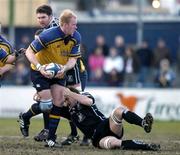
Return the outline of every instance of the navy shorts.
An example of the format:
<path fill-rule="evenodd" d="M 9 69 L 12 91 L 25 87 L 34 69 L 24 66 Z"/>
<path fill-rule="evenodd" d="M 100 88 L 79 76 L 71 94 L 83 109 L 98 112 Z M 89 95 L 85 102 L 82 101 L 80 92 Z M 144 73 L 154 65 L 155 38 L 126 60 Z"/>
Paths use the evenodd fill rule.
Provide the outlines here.
<path fill-rule="evenodd" d="M 38 92 L 46 89 L 50 89 L 50 86 L 54 84 L 57 84 L 63 86 L 65 85 L 65 79 L 56 79 L 58 78 L 49 79 L 45 77 L 38 71 L 32 70 L 31 68 L 31 78 L 33 85 L 33 86 L 37 91 Z"/>
<path fill-rule="evenodd" d="M 77 63 L 74 68 L 71 69 L 66 72 L 66 86 L 70 86 L 78 84 L 81 82 L 80 78 L 80 74 L 79 69 Z"/>
<path fill-rule="evenodd" d="M 111 131 L 109 122 L 109 118 L 108 118 L 104 120 L 97 126 L 97 127 L 94 133 L 92 138 L 92 142 L 93 146 L 98 147 L 99 147 L 99 143 L 101 139 L 107 136 L 113 136 L 119 139 L 121 139 L 123 135 L 123 131 L 122 134 L 120 137 Z"/>

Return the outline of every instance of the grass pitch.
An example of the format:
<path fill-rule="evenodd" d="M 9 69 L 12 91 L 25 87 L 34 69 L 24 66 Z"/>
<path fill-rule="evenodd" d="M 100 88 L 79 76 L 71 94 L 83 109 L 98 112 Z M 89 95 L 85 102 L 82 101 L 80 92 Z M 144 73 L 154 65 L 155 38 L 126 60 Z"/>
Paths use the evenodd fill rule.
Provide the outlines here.
<path fill-rule="evenodd" d="M 79 143 L 76 143 L 70 146 L 66 146 L 60 149 L 55 149 L 45 148 L 43 142 L 35 142 L 32 137 L 37 134 L 42 128 L 43 124 L 43 119 L 32 119 L 30 129 L 30 138 L 23 138 L 20 133 L 19 129 L 19 125 L 15 119 L 8 119 L 0 118 L 0 155 L 58 155 L 95 155 L 93 154 L 100 155 L 114 155 L 118 154 L 127 155 L 139 155 L 143 154 L 148 155 L 180 155 L 180 122 L 176 122 L 172 121 L 168 122 L 155 122 L 151 133 L 147 134 L 141 128 L 134 125 L 130 125 L 124 122 L 125 133 L 124 131 L 124 139 L 140 139 L 146 142 L 152 142 L 161 144 L 161 151 L 156 152 L 148 151 L 135 151 L 113 150 L 102 150 L 94 148 L 92 145 L 85 147 L 79 146 Z M 71 132 L 67 120 L 61 120 L 57 133 L 58 137 L 58 141 L 61 141 L 63 137 L 67 136 Z M 80 130 L 79 132 L 80 136 L 82 137 Z"/>

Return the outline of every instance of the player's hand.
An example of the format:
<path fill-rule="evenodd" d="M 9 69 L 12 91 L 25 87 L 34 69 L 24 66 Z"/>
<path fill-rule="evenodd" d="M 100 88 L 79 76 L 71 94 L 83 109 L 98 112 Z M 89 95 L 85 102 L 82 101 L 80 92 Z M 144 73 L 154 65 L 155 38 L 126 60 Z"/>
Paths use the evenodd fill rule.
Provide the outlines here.
<path fill-rule="evenodd" d="M 45 65 L 44 65 L 40 67 L 39 70 L 41 74 L 47 78 L 52 79 L 53 77 L 53 75 L 52 74 L 45 71 Z"/>
<path fill-rule="evenodd" d="M 64 77 L 65 73 L 65 67 L 63 66 L 61 66 L 61 70 L 59 70 L 56 76 L 55 77 L 55 78 L 59 78 L 60 79 Z"/>
<path fill-rule="evenodd" d="M 24 55 L 26 50 L 25 48 L 21 48 L 16 51 L 15 52 L 15 56 L 17 57 L 21 55 Z"/>

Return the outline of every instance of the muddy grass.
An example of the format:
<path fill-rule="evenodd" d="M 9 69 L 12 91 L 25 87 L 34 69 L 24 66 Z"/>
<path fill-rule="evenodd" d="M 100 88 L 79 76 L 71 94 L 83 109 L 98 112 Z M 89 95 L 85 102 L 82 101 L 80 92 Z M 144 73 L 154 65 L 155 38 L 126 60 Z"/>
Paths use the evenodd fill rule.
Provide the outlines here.
<path fill-rule="evenodd" d="M 118 154 L 125 155 L 143 155 L 141 154 L 148 155 L 180 155 L 180 122 L 155 122 L 153 130 L 150 134 L 146 134 L 141 128 L 131 125 L 125 124 L 125 134 L 124 139 L 141 139 L 147 142 L 152 142 L 161 144 L 161 151 L 156 152 L 148 151 L 135 151 L 113 150 L 102 150 L 94 148 L 92 145 L 85 147 L 79 146 L 79 142 L 72 145 L 61 148 L 52 149 L 44 147 L 44 143 L 35 142 L 33 139 L 33 135 L 40 131 L 42 123 L 42 120 L 34 119 L 31 125 L 30 132 L 30 137 L 25 139 L 21 137 L 19 130 L 18 125 L 15 119 L 0 119 L 0 155 L 114 155 Z M 64 119 L 59 126 L 58 133 L 58 141 L 61 141 L 62 137 L 68 135 L 69 131 L 69 127 L 66 121 Z"/>

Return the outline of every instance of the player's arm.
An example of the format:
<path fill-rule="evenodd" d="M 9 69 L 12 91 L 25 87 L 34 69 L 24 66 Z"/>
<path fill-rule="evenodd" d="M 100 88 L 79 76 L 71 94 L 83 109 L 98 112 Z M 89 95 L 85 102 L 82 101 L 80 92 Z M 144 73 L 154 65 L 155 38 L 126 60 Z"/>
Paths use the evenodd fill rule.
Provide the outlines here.
<path fill-rule="evenodd" d="M 71 91 L 67 88 L 64 88 L 64 94 L 65 98 L 67 98 L 75 100 L 75 101 L 87 106 L 91 106 L 93 104 L 93 100 L 90 98 L 86 96 L 79 94 L 75 93 Z"/>
<path fill-rule="evenodd" d="M 33 50 L 32 50 L 31 46 L 29 46 L 25 53 L 25 54 L 27 58 L 30 62 L 31 63 L 36 66 L 37 71 L 40 71 L 42 75 L 43 75 L 47 78 L 51 78 L 52 75 L 49 73 L 48 73 L 44 70 L 44 66 L 41 65 L 38 61 Z"/>
<path fill-rule="evenodd" d="M 29 46 L 25 53 L 25 54 L 27 58 L 30 62 L 31 63 L 35 65 L 37 69 L 38 70 L 39 70 L 41 66 L 36 58 L 35 54 L 31 47 Z"/>
<path fill-rule="evenodd" d="M 14 65 L 10 64 L 6 64 L 2 67 L 0 67 L 0 75 L 2 75 L 6 72 L 14 68 Z"/>
<path fill-rule="evenodd" d="M 58 78 L 62 78 L 60 77 L 64 76 L 65 72 L 71 69 L 75 66 L 77 59 L 78 58 L 69 58 L 68 62 L 64 65 L 60 71 L 58 71 L 58 74 L 54 77 Z"/>
<path fill-rule="evenodd" d="M 71 69 L 75 66 L 77 59 L 78 58 L 69 58 L 68 63 L 67 61 L 66 65 L 63 66 L 63 68 L 64 72 L 65 72 Z"/>
<path fill-rule="evenodd" d="M 15 62 L 16 58 L 15 55 L 8 55 L 6 62 L 6 64 L 13 64 L 11 63 Z"/>

